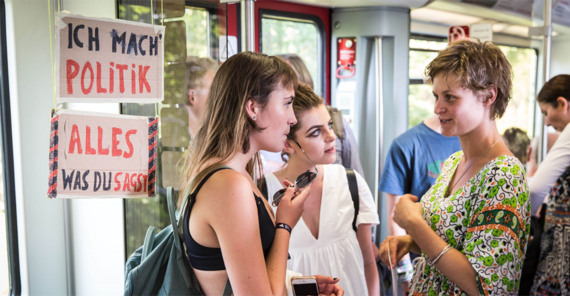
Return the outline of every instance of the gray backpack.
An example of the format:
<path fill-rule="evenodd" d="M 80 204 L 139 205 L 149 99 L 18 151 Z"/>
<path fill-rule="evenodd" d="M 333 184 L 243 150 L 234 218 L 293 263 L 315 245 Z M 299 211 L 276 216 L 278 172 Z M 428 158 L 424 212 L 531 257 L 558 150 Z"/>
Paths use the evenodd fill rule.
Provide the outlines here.
<path fill-rule="evenodd" d="M 177 214 L 175 210 L 172 186 L 167 188 L 168 207 L 171 224 L 158 233 L 156 227 L 150 226 L 145 237 L 144 244 L 131 255 L 126 264 L 124 296 L 141 295 L 203 295 L 194 272 L 187 257 L 179 229 L 180 218 L 182 210 Z M 233 293 L 228 279 L 223 295 L 228 296 Z M 181 209 L 183 209 L 190 194 L 187 190 Z"/>

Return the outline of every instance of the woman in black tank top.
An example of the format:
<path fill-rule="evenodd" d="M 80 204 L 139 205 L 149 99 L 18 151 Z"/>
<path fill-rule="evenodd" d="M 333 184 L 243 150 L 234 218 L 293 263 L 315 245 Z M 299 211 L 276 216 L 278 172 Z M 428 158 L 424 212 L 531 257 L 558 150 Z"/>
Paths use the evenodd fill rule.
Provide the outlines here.
<path fill-rule="evenodd" d="M 290 127 L 296 122 L 292 107 L 297 78 L 292 68 L 280 58 L 249 52 L 243 52 L 229 58 L 219 69 L 212 84 L 208 97 L 202 126 L 192 141 L 181 178 L 181 192 L 190 191 L 189 201 L 184 213 L 184 237 L 187 247 L 187 253 L 205 295 L 221 295 L 228 278 L 234 295 L 282 295 L 286 287 L 286 268 L 290 232 L 300 218 L 309 188 L 292 199 L 295 187 L 289 187 L 274 217 L 252 180 L 253 171 L 260 172 L 259 150 L 281 151 Z M 316 276 L 322 294 L 342 295 L 344 291 L 336 284 L 338 280 L 323 276 Z"/>

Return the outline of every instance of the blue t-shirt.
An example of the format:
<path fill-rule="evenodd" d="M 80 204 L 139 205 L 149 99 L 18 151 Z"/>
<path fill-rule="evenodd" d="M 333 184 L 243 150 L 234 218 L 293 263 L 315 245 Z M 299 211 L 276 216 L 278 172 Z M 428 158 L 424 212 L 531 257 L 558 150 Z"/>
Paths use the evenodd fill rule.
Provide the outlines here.
<path fill-rule="evenodd" d="M 446 159 L 454 153 L 462 149 L 458 137 L 446 137 L 436 132 L 428 127 L 422 122 L 404 133 L 394 140 L 389 150 L 379 185 L 379 191 L 396 195 L 411 194 L 421 198 L 433 184 L 439 175 L 442 167 Z"/>

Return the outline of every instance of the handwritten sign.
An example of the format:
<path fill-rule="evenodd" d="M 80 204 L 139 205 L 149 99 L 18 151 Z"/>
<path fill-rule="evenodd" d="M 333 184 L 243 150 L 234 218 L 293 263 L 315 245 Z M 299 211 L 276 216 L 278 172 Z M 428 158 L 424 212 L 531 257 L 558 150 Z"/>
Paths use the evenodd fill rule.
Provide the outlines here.
<path fill-rule="evenodd" d="M 92 113 L 67 110 L 60 110 L 53 117 L 51 121 L 50 154 L 50 166 L 48 198 L 80 198 L 113 197 L 129 198 L 134 197 L 155 197 L 155 186 L 157 131 L 158 118 Z"/>
<path fill-rule="evenodd" d="M 163 43 L 165 32 L 165 27 L 112 19 L 91 18 L 59 12 L 57 16 L 56 27 L 56 82 L 57 102 L 127 102 L 150 103 L 163 101 L 163 70 L 164 66 Z"/>

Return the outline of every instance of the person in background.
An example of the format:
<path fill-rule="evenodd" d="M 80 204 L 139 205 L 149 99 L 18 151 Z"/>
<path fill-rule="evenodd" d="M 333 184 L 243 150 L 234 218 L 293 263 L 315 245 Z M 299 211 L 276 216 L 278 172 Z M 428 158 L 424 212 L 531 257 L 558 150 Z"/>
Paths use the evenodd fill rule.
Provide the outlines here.
<path fill-rule="evenodd" d="M 538 169 L 538 148 L 539 140 L 538 136 L 533 138 L 531 142 L 527 149 L 527 160 L 526 167 L 527 179 L 530 183 L 533 177 Z M 548 153 L 558 138 L 560 134 L 554 133 L 548 133 L 547 152 Z"/>
<path fill-rule="evenodd" d="M 364 174 L 359 155 L 359 150 L 353 132 L 348 123 L 342 116 L 342 112 L 327 105 L 327 109 L 333 121 L 333 129 L 337 137 L 335 141 L 335 147 L 337 156 L 334 162 L 336 164 L 340 164 L 347 168 L 353 169 L 363 176 Z M 277 56 L 283 59 L 292 66 L 296 73 L 300 82 L 308 86 L 314 91 L 314 84 L 310 74 L 303 60 L 297 54 L 283 54 Z M 264 168 L 264 173 L 270 173 L 283 167 L 285 159 L 281 159 L 281 155 L 272 154 L 263 152 L 262 155 L 265 159 Z"/>
<path fill-rule="evenodd" d="M 452 42 L 431 61 L 426 68 L 426 74 L 436 100 L 434 111 L 441 123 L 442 135 L 459 137 L 462 150 L 449 157 L 445 162 L 439 178 L 417 204 L 418 197 L 408 194 L 401 197 L 394 211 L 394 221 L 407 232 L 406 236 L 388 236 L 379 249 L 382 260 L 387 265 L 390 258 L 396 258 L 396 262 L 410 251 L 423 255 L 415 260 L 416 264 L 408 295 L 510 295 L 518 293 L 521 273 L 520 268 L 524 260 L 530 225 L 530 203 L 523 165 L 508 149 L 501 139 L 496 122 L 505 112 L 512 93 L 512 78 L 511 66 L 501 49 L 491 42 L 461 40 Z M 393 259 L 391 268 L 397 267 Z"/>
<path fill-rule="evenodd" d="M 556 181 L 570 165 L 570 128 L 567 127 L 570 120 L 570 75 L 558 75 L 547 82 L 539 93 L 537 100 L 545 119 L 545 124 L 552 127 L 561 134 L 534 175 L 529 189 L 532 208 L 532 214 L 535 215 L 552 187 L 554 186 Z"/>
<path fill-rule="evenodd" d="M 287 180 L 293 181 L 304 172 L 311 171 L 318 172 L 312 181 L 311 190 L 305 202 L 305 209 L 300 220 L 291 236 L 289 251 L 291 258 L 288 262 L 288 269 L 305 274 L 330 274 L 340 279 L 339 285 L 344 289 L 347 295 L 363 295 L 378 296 L 380 292 L 379 278 L 371 242 L 371 227 L 380 223 L 372 194 L 365 180 L 355 171 L 355 190 L 358 200 L 358 216 L 356 214 L 346 170 L 342 165 L 333 164 L 335 157 L 335 134 L 332 128 L 332 120 L 325 107 L 323 100 L 314 93 L 308 86 L 300 84 L 295 92 L 293 108 L 297 121 L 291 128 L 283 153 L 287 155 L 288 163 L 284 168 L 276 172 L 264 175 L 270 204 L 279 198 L 279 190 L 283 189 L 283 183 Z"/>
<path fill-rule="evenodd" d="M 189 125 L 189 131 L 191 139 L 196 134 L 200 126 L 203 115 L 205 111 L 206 102 L 208 95 L 211 86 L 216 72 L 218 68 L 218 62 L 208 57 L 201 58 L 193 56 L 189 56 L 186 61 L 186 65 L 188 81 L 188 100 L 186 101 L 186 105 L 188 113 Z"/>
<path fill-rule="evenodd" d="M 570 265 L 568 258 L 570 251 L 570 244 L 568 237 L 570 226 L 570 127 L 570 75 L 559 75 L 554 77 L 545 84 L 539 93 L 537 99 L 540 108 L 544 116 L 544 121 L 547 126 L 552 126 L 560 135 L 538 168 L 530 184 L 530 189 L 533 211 L 537 210 L 542 203 L 546 203 L 545 216 L 545 222 L 541 239 L 539 260 L 533 285 L 531 289 L 531 295 L 570 295 L 570 276 L 568 272 Z"/>
<path fill-rule="evenodd" d="M 521 163 L 526 164 L 527 162 L 527 155 L 526 151 L 530 144 L 530 140 L 527 133 L 521 129 L 516 127 L 512 127 L 506 130 L 505 130 L 502 136 L 503 140 L 509 149 L 514 155 L 514 156 L 518 158 Z"/>
<path fill-rule="evenodd" d="M 387 155 L 378 190 L 386 193 L 388 221 L 388 232 L 390 236 L 399 236 L 406 235 L 406 231 L 396 224 L 393 219 L 394 209 L 400 197 L 406 194 L 411 194 L 419 197 L 423 196 L 436 180 L 440 174 L 442 166 L 446 159 L 454 153 L 462 149 L 458 137 L 447 137 L 441 134 L 441 124 L 436 114 L 400 135 L 393 141 Z M 418 256 L 413 253 L 402 258 L 397 265 L 397 269 L 399 276 L 399 281 L 402 285 L 403 291 L 407 290 L 408 284 L 411 279 L 413 272 L 411 261 Z"/>

